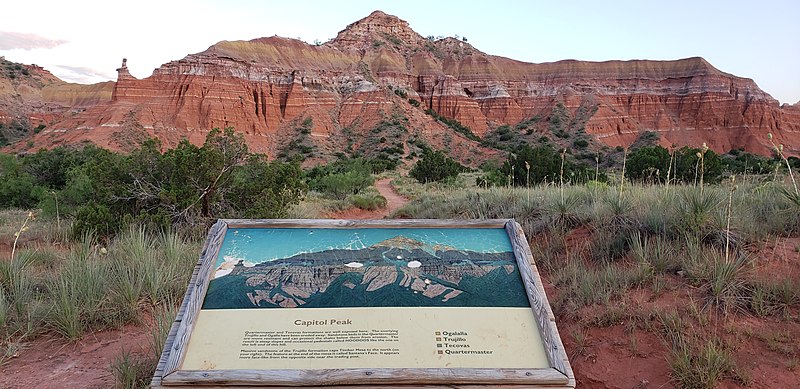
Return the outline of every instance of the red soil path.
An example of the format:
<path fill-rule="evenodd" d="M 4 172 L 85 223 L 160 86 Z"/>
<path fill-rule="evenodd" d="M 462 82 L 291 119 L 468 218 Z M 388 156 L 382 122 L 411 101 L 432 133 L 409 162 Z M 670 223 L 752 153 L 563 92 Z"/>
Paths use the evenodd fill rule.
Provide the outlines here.
<path fill-rule="evenodd" d="M 371 211 L 354 208 L 334 213 L 328 216 L 331 218 L 338 219 L 381 219 L 389 216 L 398 209 L 410 201 L 399 194 L 391 184 L 391 178 L 385 178 L 375 182 L 375 186 L 382 196 L 386 198 L 387 202 L 386 207 L 377 210 Z"/>

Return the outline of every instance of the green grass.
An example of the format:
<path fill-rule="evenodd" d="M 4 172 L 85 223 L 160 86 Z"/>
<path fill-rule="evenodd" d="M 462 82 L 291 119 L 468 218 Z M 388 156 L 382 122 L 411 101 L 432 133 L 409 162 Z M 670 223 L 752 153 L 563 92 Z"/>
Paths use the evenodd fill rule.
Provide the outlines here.
<path fill-rule="evenodd" d="M 151 378 L 161 356 L 167 338 L 177 312 L 177 304 L 167 303 L 154 312 L 153 322 L 149 326 L 151 335 L 145 349 L 135 352 L 129 349 L 122 349 L 109 366 L 118 388 L 147 388 Z"/>
<path fill-rule="evenodd" d="M 122 350 L 122 352 L 116 356 L 110 367 L 111 372 L 116 382 L 116 387 L 127 389 L 135 389 L 146 388 L 149 386 L 151 377 L 157 365 L 148 356 L 134 353 L 129 350 Z"/>
<path fill-rule="evenodd" d="M 183 295 L 198 254 L 199 245 L 185 240 L 175 233 L 149 233 L 139 227 L 132 227 L 106 243 L 98 242 L 92 234 L 84 234 L 78 242 L 71 243 L 67 250 L 58 250 L 53 247 L 23 247 L 13 261 L 0 260 L 0 320 L 3 324 L 0 328 L 0 336 L 21 335 L 32 338 L 44 332 L 52 332 L 70 340 L 78 340 L 88 331 L 119 327 L 123 324 L 141 322 L 144 313 L 178 301 Z M 36 226 L 30 231 L 33 235 L 41 233 Z M 40 224 L 41 230 L 47 230 L 47 225 Z"/>
<path fill-rule="evenodd" d="M 790 307 L 800 304 L 800 281 L 787 278 L 782 279 L 767 281 L 761 280 L 750 283 L 748 287 L 752 292 L 752 297 L 750 301 L 750 310 L 756 315 L 760 317 L 765 317 L 780 313 L 788 316 Z"/>
<path fill-rule="evenodd" d="M 713 389 L 726 373 L 731 372 L 734 366 L 729 352 L 714 340 L 702 341 L 696 339 L 691 341 L 685 340 L 674 347 L 670 354 L 669 361 L 672 379 L 678 387 L 689 389 Z"/>

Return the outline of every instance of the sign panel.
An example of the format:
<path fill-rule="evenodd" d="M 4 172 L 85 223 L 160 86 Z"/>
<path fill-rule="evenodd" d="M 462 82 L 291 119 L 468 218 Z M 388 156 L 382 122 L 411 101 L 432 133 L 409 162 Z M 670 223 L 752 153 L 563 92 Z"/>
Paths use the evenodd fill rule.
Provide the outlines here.
<path fill-rule="evenodd" d="M 185 316 L 171 341 L 176 343 L 160 368 L 159 385 L 231 382 L 270 385 L 269 378 L 286 374 L 299 379 L 278 380 L 272 384 L 330 384 L 318 371 L 333 371 L 347 383 L 349 373 L 353 382 L 365 383 L 359 376 L 381 371 L 371 381 L 392 384 L 392 371 L 403 376 L 404 382 L 434 383 L 451 383 L 446 378 L 463 383 L 536 383 L 536 379 L 549 384 L 571 382 L 568 373 L 554 369 L 552 336 L 532 305 L 527 258 L 520 262 L 520 250 L 509 237 L 508 221 L 483 223 L 466 228 L 454 228 L 451 222 L 406 223 L 352 222 L 343 229 L 325 222 L 287 222 L 265 221 L 258 223 L 226 223 L 217 234 L 217 245 L 210 243 L 199 266 L 194 298 L 187 297 Z M 306 382 L 302 372 L 308 372 L 314 377 Z"/>
<path fill-rule="evenodd" d="M 451 367 L 538 368 L 549 367 L 508 236 L 503 228 L 482 229 L 410 228 L 333 229 L 305 228 L 272 229 L 244 228 L 227 231 L 182 368 L 189 370 L 279 368 L 311 368 L 323 364 L 329 368 L 390 368 Z"/>

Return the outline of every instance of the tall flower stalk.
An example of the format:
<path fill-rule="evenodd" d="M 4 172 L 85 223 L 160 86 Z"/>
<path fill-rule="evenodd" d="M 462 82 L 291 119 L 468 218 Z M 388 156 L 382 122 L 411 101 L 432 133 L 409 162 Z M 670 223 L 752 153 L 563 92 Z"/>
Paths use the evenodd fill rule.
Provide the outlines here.
<path fill-rule="evenodd" d="M 34 220 L 34 215 L 32 211 L 29 211 L 22 225 L 19 230 L 15 232 L 14 236 L 15 238 L 12 247 L 10 262 L 13 264 L 15 257 L 16 249 L 18 241 L 20 236 L 29 229 L 28 223 Z"/>
<path fill-rule="evenodd" d="M 628 149 L 624 147 L 623 161 L 622 172 L 619 189 L 618 198 L 618 207 L 621 207 L 623 190 L 625 178 L 625 173 Z"/>
<path fill-rule="evenodd" d="M 798 190 L 798 186 L 793 175 L 792 168 L 788 160 L 783 153 L 783 144 L 777 144 L 774 142 L 772 133 L 768 133 L 768 138 L 778 156 L 783 160 L 787 167 L 793 186 L 796 195 L 800 195 L 800 191 Z"/>
<path fill-rule="evenodd" d="M 564 150 L 563 148 L 561 153 L 560 178 L 560 194 L 562 205 L 564 202 L 564 183 L 563 179 L 564 171 L 564 164 L 566 151 L 566 147 Z"/>

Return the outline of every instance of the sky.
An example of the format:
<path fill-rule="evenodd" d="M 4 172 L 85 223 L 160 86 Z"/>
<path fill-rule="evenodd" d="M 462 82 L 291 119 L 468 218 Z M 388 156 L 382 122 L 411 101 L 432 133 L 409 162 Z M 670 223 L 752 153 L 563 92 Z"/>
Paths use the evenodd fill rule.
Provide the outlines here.
<path fill-rule="evenodd" d="M 800 0 L 742 1 L 738 0 L 604 1 L 556 1 L 494 0 L 490 1 L 414 0 L 390 1 L 345 0 L 327 1 L 293 0 L 289 1 L 255 0 L 175 0 L 91 1 L 38 0 L 8 2 L 2 6 L 0 29 L 0 55 L 11 61 L 42 66 L 66 81 L 84 83 L 113 80 L 123 57 L 128 58 L 129 71 L 138 78 L 148 77 L 160 65 L 204 50 L 221 40 L 246 40 L 275 35 L 301 39 L 309 43 L 329 40 L 349 24 L 378 9 L 406 20 L 415 31 L 424 36 L 464 36 L 476 48 L 487 53 L 535 63 L 572 59 L 594 61 L 638 59 L 666 60 L 700 56 L 722 71 L 754 80 L 764 90 L 783 103 L 800 102 Z"/>

